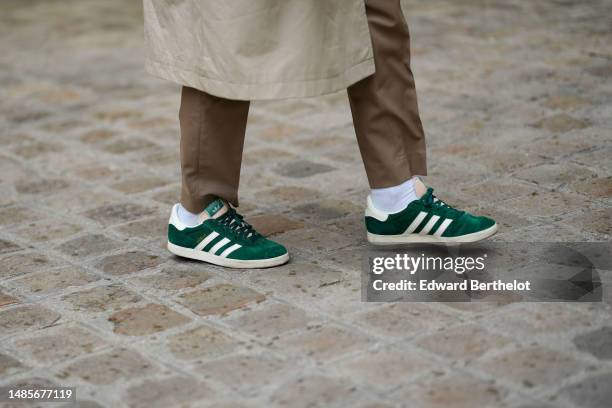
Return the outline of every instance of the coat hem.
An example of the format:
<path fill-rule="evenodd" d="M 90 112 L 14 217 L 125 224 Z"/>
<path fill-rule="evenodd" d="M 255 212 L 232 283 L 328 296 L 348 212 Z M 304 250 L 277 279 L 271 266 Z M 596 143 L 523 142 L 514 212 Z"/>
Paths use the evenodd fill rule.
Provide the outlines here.
<path fill-rule="evenodd" d="M 235 100 L 262 100 L 311 97 L 337 92 L 375 73 L 374 57 L 371 57 L 350 67 L 340 74 L 329 78 L 281 83 L 267 83 L 245 84 L 228 82 L 203 76 L 194 72 L 156 61 L 149 58 L 145 59 L 145 68 L 147 72 L 154 76 L 203 91 L 218 97 Z"/>

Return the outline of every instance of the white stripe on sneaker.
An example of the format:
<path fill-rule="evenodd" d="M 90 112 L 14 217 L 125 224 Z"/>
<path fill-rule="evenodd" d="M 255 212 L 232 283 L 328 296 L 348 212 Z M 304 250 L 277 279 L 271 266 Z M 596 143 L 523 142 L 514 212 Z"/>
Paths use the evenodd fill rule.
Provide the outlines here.
<path fill-rule="evenodd" d="M 436 215 L 434 215 L 419 233 L 419 234 L 423 235 L 427 235 L 440 218 L 440 216 Z"/>
<path fill-rule="evenodd" d="M 194 248 L 196 251 L 200 251 L 213 240 L 220 235 L 218 233 L 213 231 Z"/>
<path fill-rule="evenodd" d="M 226 249 L 220 254 L 219 255 L 220 257 L 225 258 L 235 251 L 236 250 L 242 247 L 242 245 L 238 244 L 234 244 Z"/>
<path fill-rule="evenodd" d="M 226 238 L 223 238 L 211 248 L 208 252 L 214 254 L 220 249 L 228 243 L 231 242 L 230 239 Z"/>
<path fill-rule="evenodd" d="M 416 230 L 423 220 L 426 218 L 427 214 L 426 212 L 421 211 L 409 226 L 404 233 L 405 234 L 409 234 Z"/>
<path fill-rule="evenodd" d="M 453 221 L 454 220 L 450 219 L 446 218 L 433 235 L 437 237 L 441 237 L 442 235 L 448 227 Z"/>

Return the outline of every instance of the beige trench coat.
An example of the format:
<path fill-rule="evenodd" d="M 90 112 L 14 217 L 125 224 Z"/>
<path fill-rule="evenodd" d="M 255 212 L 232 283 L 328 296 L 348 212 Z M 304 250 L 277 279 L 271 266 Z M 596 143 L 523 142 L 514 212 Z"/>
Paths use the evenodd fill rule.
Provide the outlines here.
<path fill-rule="evenodd" d="M 146 59 L 146 69 L 153 75 L 229 99 L 249 100 L 315 96 L 340 90 L 374 73 L 374 62 L 370 36 L 365 11 L 365 0 L 144 0 Z"/>

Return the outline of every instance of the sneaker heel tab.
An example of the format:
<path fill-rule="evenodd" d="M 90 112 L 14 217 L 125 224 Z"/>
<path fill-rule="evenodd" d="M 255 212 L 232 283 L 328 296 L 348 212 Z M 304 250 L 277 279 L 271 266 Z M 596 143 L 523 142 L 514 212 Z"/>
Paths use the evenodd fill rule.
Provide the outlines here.
<path fill-rule="evenodd" d="M 375 208 L 372 200 L 370 195 L 368 195 L 366 201 L 367 202 L 365 214 L 366 217 L 371 217 L 376 219 L 382 222 L 386 221 L 388 218 L 388 214 L 379 210 Z"/>
<path fill-rule="evenodd" d="M 172 207 L 170 216 L 169 220 L 169 224 L 173 225 L 176 229 L 180 230 L 184 230 L 186 226 L 180 221 L 178 214 L 178 208 L 180 204 L 177 203 Z"/>

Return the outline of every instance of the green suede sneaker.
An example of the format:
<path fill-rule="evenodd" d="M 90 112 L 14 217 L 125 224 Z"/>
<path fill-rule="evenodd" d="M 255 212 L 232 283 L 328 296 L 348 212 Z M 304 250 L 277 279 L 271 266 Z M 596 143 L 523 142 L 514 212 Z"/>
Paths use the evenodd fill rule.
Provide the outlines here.
<path fill-rule="evenodd" d="M 290 259 L 285 247 L 264 237 L 255 231 L 251 225 L 244 221 L 242 216 L 233 208 L 220 198 L 210 203 L 200 216 L 200 224 L 194 227 L 185 226 L 178 217 L 178 203 L 173 207 L 169 221 L 167 249 L 174 254 L 182 257 L 199 260 L 222 266 L 236 268 L 264 268 L 284 264 Z"/>
<path fill-rule="evenodd" d="M 365 221 L 367 232 L 367 238 L 370 243 L 379 245 L 409 243 L 442 243 L 449 242 L 462 243 L 479 241 L 489 237 L 496 233 L 497 225 L 495 221 L 483 216 L 476 216 L 464 211 L 455 209 L 435 197 L 432 188 L 428 188 L 426 192 L 420 199 L 413 201 L 402 211 L 390 214 L 381 211 L 375 208 L 370 197 L 368 195 Z"/>

